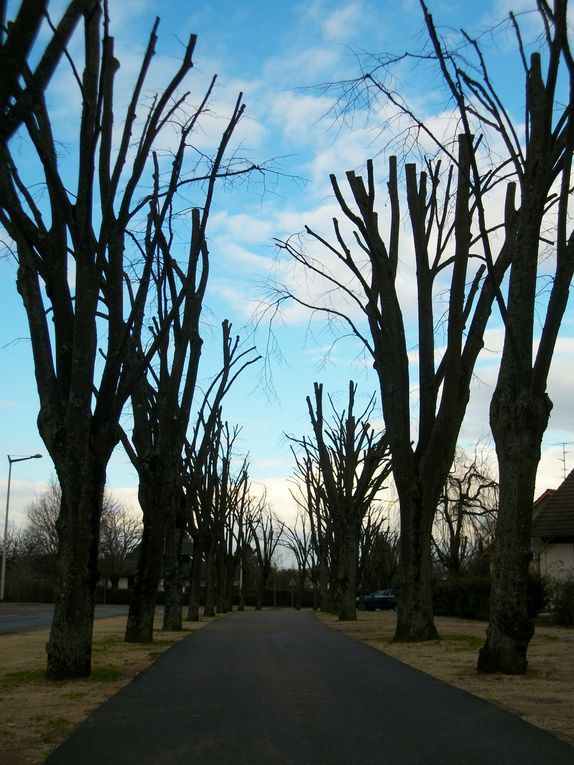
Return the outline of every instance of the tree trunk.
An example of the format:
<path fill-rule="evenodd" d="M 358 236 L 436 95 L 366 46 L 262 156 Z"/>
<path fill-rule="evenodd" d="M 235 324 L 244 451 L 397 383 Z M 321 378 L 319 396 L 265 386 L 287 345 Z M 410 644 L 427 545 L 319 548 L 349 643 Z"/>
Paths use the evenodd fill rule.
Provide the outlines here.
<path fill-rule="evenodd" d="M 139 493 L 139 501 L 143 511 L 143 528 L 138 565 L 128 616 L 125 637 L 126 642 L 145 643 L 153 642 L 153 630 L 157 592 L 161 578 L 165 538 L 166 515 L 156 488 L 153 484 L 153 479 L 149 482 L 140 476 Z"/>
<path fill-rule="evenodd" d="M 166 539 L 163 565 L 165 600 L 163 622 L 163 629 L 170 631 L 179 631 L 183 630 L 182 615 L 183 580 L 181 552 L 183 537 L 183 530 L 176 527 L 175 513 L 171 513 L 166 525 Z"/>
<path fill-rule="evenodd" d="M 70 458 L 64 470 L 60 465 L 58 471 L 61 489 L 61 509 L 57 524 L 59 547 L 57 565 L 57 583 L 53 619 L 47 648 L 47 678 L 53 680 L 90 676 L 91 670 L 91 653 L 96 584 L 99 578 L 98 568 L 99 527 L 105 482 L 105 462 L 101 463 L 90 454 Z"/>
<path fill-rule="evenodd" d="M 216 612 L 215 607 L 215 553 L 213 548 L 213 544 L 209 544 L 206 557 L 206 578 L 205 599 L 204 616 L 210 617 L 214 617 Z"/>
<path fill-rule="evenodd" d="M 225 567 L 225 576 L 224 587 L 223 606 L 225 612 L 232 612 L 233 608 L 233 601 L 234 579 L 236 564 L 236 558 L 233 554 L 229 554 L 226 556 Z"/>
<path fill-rule="evenodd" d="M 255 607 L 257 611 L 262 610 L 264 601 L 265 589 L 266 583 L 268 578 L 268 574 L 262 571 L 260 574 L 257 592 L 256 605 Z"/>
<path fill-rule="evenodd" d="M 338 602 L 338 617 L 340 621 L 353 621 L 357 619 L 356 606 L 356 580 L 359 549 L 359 532 L 352 523 L 346 522 L 342 529 L 343 540 L 340 546 L 337 582 Z"/>
<path fill-rule="evenodd" d="M 246 593 L 249 576 L 249 568 L 246 553 L 245 555 L 245 548 L 242 552 L 240 564 L 241 570 L 241 575 L 239 599 L 238 611 L 244 611 L 246 604 Z"/>
<path fill-rule="evenodd" d="M 331 586 L 329 566 L 325 556 L 323 556 L 319 564 L 319 610 L 330 613 L 334 612 L 333 594 Z"/>
<path fill-rule="evenodd" d="M 531 558 L 531 524 L 537 466 L 540 458 L 540 447 L 543 434 L 547 426 L 551 405 L 546 395 L 535 399 L 525 393 L 517 400 L 513 392 L 506 391 L 498 386 L 491 409 L 491 424 L 496 446 L 499 468 L 500 492 L 496 537 L 496 544 L 490 603 L 490 618 L 486 641 L 479 653 L 477 668 L 482 672 L 502 672 L 506 674 L 524 674 L 527 669 L 526 652 L 535 629 L 527 613 L 527 586 L 529 566 Z"/>
<path fill-rule="evenodd" d="M 439 639 L 438 633 L 433 619 L 431 539 L 434 511 L 430 501 L 424 503 L 420 494 L 399 491 L 401 512 L 400 561 L 399 571 L 400 583 L 396 631 L 393 640 L 399 642 L 416 642 Z"/>
<path fill-rule="evenodd" d="M 190 572 L 189 601 L 187 618 L 189 621 L 200 622 L 200 615 L 199 611 L 200 603 L 201 581 L 202 563 L 202 551 L 199 544 L 198 537 L 194 537 L 193 555 L 191 563 Z"/>
<path fill-rule="evenodd" d="M 229 610 L 227 607 L 225 594 L 226 586 L 226 568 L 225 553 L 222 550 L 216 557 L 217 589 L 217 603 L 216 607 L 218 613 L 225 613 Z"/>

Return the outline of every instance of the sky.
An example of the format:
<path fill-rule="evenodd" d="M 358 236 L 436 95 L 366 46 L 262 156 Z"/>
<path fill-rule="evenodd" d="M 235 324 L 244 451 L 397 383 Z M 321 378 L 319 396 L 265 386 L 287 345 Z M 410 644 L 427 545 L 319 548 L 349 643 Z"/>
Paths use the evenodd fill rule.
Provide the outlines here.
<path fill-rule="evenodd" d="M 288 489 L 294 466 L 286 433 L 297 436 L 309 431 L 305 397 L 312 394 L 314 381 L 322 382 L 338 406 L 344 407 L 350 378 L 357 382 L 365 402 L 377 388 L 377 381 L 357 342 L 292 303 L 274 321 L 271 335 L 265 310 L 272 282 L 287 281 L 306 295 L 315 295 L 316 285 L 293 273 L 278 251 L 275 241 L 300 232 L 306 224 L 328 236 L 337 207 L 329 183 L 329 174 L 364 170 L 367 159 L 375 159 L 382 208 L 391 134 L 381 128 L 380 115 L 359 107 L 344 120 L 334 107 L 335 97 L 320 84 L 356 78 L 367 53 L 418 51 L 425 40 L 419 0 L 263 0 L 184 2 L 180 0 L 124 0 L 110 3 L 112 30 L 120 63 L 120 92 L 128 93 L 156 14 L 160 16 L 158 48 L 150 75 L 150 92 L 165 82 L 176 67 L 188 34 L 198 34 L 193 71 L 188 81 L 192 100 L 199 99 L 213 74 L 219 75 L 209 118 L 195 142 L 200 150 L 212 148 L 239 93 L 243 92 L 247 110 L 233 141 L 238 155 L 270 169 L 218 190 L 208 229 L 211 269 L 202 327 L 205 346 L 199 380 L 203 387 L 217 370 L 221 320 L 228 318 L 246 346 L 254 344 L 264 359 L 248 369 L 225 400 L 224 415 L 231 425 L 241 426 L 237 456 L 249 453 L 251 478 L 255 487 L 266 487 L 272 507 L 282 518 L 293 520 L 294 508 Z M 38 405 L 26 319 L 15 285 L 16 264 L 4 247 L 0 255 L 0 502 L 5 502 L 9 456 L 45 455 L 41 458 L 13 464 L 10 503 L 10 526 L 22 526 L 26 506 L 45 489 L 56 473 L 36 428 Z M 571 381 L 574 358 L 574 312 L 570 304 L 557 347 L 548 389 L 554 408 L 544 440 L 536 493 L 557 485 L 574 466 L 574 414 Z M 487 415 L 503 339 L 500 323 L 494 315 L 477 369 L 460 443 L 471 450 L 477 442 L 492 451 Z M 512 10 L 520 14 L 535 5 L 528 0 L 483 0 L 479 2 L 429 0 L 429 8 L 445 36 L 462 27 L 475 35 L 489 29 Z M 396 86 L 431 124 L 440 127 L 445 100 L 444 91 L 419 68 L 403 66 Z M 79 102 L 70 95 L 73 82 L 63 69 L 50 85 L 49 96 L 57 134 L 64 147 L 72 147 Z M 501 94 L 511 99 L 516 95 L 516 61 L 508 32 L 483 36 Z M 135 508 L 138 478 L 125 454 L 118 447 L 108 467 L 108 488 Z M 407 235 L 399 272 L 407 322 L 412 322 L 412 255 Z M 519 17 L 527 36 L 536 34 L 532 13 Z M 52 0 L 50 10 L 57 20 L 64 3 Z M 413 419 L 416 415 L 416 389 L 413 383 Z M 79 50 L 80 40 L 72 40 L 71 52 Z M 19 3 L 8 3 L 8 18 Z M 412 347 L 413 372 L 416 361 L 416 343 Z"/>

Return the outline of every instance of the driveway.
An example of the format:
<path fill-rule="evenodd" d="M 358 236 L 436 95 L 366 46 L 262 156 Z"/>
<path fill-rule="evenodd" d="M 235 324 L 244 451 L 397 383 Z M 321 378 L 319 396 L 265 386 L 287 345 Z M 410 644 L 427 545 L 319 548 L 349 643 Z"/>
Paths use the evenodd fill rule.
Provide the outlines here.
<path fill-rule="evenodd" d="M 431 678 L 371 648 L 335 632 L 315 619 L 311 612 L 265 611 L 236 613 L 218 619 L 171 648 L 157 662 L 96 711 L 48 759 L 45 765 L 189 765 L 196 762 L 205 765 L 417 765 L 547 765 L 573 765 L 574 748 L 485 701 Z"/>

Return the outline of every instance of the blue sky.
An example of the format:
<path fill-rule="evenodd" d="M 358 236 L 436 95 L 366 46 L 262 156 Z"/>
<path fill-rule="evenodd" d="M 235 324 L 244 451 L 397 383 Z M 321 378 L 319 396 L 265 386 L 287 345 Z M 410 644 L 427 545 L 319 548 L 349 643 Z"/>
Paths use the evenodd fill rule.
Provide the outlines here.
<path fill-rule="evenodd" d="M 220 344 L 218 327 L 224 317 L 233 321 L 234 330 L 265 355 L 268 338 L 265 323 L 253 334 L 253 314 L 259 309 L 270 279 L 298 279 L 278 257 L 273 240 L 301 231 L 306 223 L 328 235 L 336 208 L 328 182 L 329 173 L 363 168 L 368 157 L 376 157 L 379 180 L 384 182 L 388 152 L 383 151 L 388 138 L 377 122 L 360 111 L 350 125 L 328 116 L 334 98 L 310 86 L 357 76 L 359 57 L 366 52 L 417 50 L 424 39 L 418 0 L 362 0 L 210 1 L 200 2 L 125 0 L 110 3 L 121 81 L 128 90 L 156 14 L 161 18 L 158 47 L 149 87 L 159 87 L 174 69 L 188 33 L 198 34 L 194 71 L 189 80 L 190 91 L 199 98 L 212 75 L 219 74 L 211 114 L 199 143 L 208 150 L 241 90 L 248 109 L 234 141 L 239 153 L 257 163 L 272 159 L 277 172 L 218 191 L 208 233 L 212 267 L 203 328 L 206 350 L 200 376 L 205 383 L 216 369 Z M 271 353 L 267 368 L 272 375 L 273 393 L 262 382 L 263 363 L 251 368 L 225 401 L 225 417 L 243 428 L 239 448 L 250 454 L 252 481 L 266 485 L 275 510 L 283 516 L 292 516 L 287 481 L 294 467 L 284 432 L 298 435 L 308 430 L 305 396 L 312 393 L 313 381 L 322 381 L 338 403 L 344 404 L 349 379 L 355 379 L 366 398 L 378 387 L 357 343 L 346 338 L 333 346 L 334 335 L 324 323 L 292 305 L 274 326 L 283 359 Z M 37 399 L 24 313 L 15 286 L 15 263 L 9 256 L 0 258 L 0 461 L 0 497 L 4 498 L 8 465 L 5 455 L 45 454 L 44 458 L 14 465 L 10 517 L 17 526 L 23 521 L 23 509 L 55 474 L 36 429 Z M 566 442 L 566 469 L 574 468 L 574 416 L 570 381 L 574 358 L 574 319 L 570 306 L 558 348 L 548 390 L 555 404 L 539 473 L 538 490 L 558 485 L 562 477 L 562 442 Z M 469 446 L 480 439 L 489 447 L 488 409 L 503 334 L 495 319 L 488 333 L 461 441 Z M 486 29 L 509 12 L 529 9 L 535 4 L 526 0 L 488 0 L 456 3 L 428 0 L 435 20 L 448 34 L 462 26 L 473 33 Z M 400 88 L 429 120 L 436 120 L 445 100 L 420 69 L 402 68 Z M 77 104 L 70 95 L 70 79 L 63 73 L 49 89 L 59 136 L 72 146 Z M 504 33 L 486 39 L 501 92 L 511 96 L 516 88 L 509 38 Z M 135 472 L 119 448 L 108 467 L 108 487 L 133 504 L 138 485 Z M 401 264 L 405 297 L 412 283 L 408 244 Z M 53 17 L 58 18 L 63 2 L 51 2 Z M 523 16 L 525 29 L 533 34 L 532 16 Z"/>

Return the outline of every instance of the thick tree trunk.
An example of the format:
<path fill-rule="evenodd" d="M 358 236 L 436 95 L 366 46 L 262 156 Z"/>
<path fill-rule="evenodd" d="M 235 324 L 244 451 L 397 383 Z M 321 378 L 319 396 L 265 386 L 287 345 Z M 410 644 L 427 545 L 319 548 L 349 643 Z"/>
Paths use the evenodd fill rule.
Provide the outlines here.
<path fill-rule="evenodd" d="M 57 524 L 59 543 L 56 595 L 53 620 L 47 647 L 47 678 L 53 680 L 90 676 L 91 670 L 91 653 L 95 598 L 95 588 L 99 577 L 98 572 L 99 527 L 105 481 L 105 461 L 102 465 L 90 455 L 83 454 L 71 458 L 64 469 L 58 469 L 61 489 L 61 509 Z"/>
<path fill-rule="evenodd" d="M 161 578 L 165 538 L 166 515 L 153 480 L 149 486 L 140 476 L 139 493 L 139 501 L 143 511 L 143 528 L 138 565 L 132 598 L 129 610 L 125 636 L 126 642 L 145 643 L 153 642 L 153 630 L 157 592 Z"/>
<path fill-rule="evenodd" d="M 527 612 L 527 586 L 529 566 L 531 558 L 531 523 L 537 467 L 540 457 L 541 440 L 547 425 L 551 407 L 549 399 L 545 396 L 536 399 L 524 393 L 517 400 L 512 392 L 498 387 L 491 409 L 491 423 L 496 445 L 499 468 L 500 491 L 495 554 L 490 603 L 490 618 L 486 641 L 479 653 L 477 668 L 482 672 L 502 672 L 506 674 L 524 674 L 527 669 L 527 648 L 535 629 Z"/>
<path fill-rule="evenodd" d="M 263 579 L 261 576 L 260 578 L 257 590 L 256 599 L 255 610 L 260 611 L 262 610 L 263 604 L 264 595 L 265 587 L 263 583 Z"/>
<path fill-rule="evenodd" d="M 170 631 L 179 631 L 183 629 L 183 579 L 181 555 L 183 536 L 183 530 L 176 527 L 175 513 L 171 513 L 166 525 L 166 538 L 163 565 L 165 600 L 163 622 L 163 629 Z"/>
<path fill-rule="evenodd" d="M 216 558 L 217 586 L 217 613 L 225 613 L 230 609 L 227 607 L 226 596 L 226 562 L 224 553 L 220 553 Z"/>
<path fill-rule="evenodd" d="M 396 630 L 393 640 L 399 642 L 415 642 L 438 639 L 438 633 L 433 619 L 431 537 L 434 512 L 434 508 L 424 505 L 420 494 L 399 492 L 401 512 L 401 527 L 399 577 L 400 585 Z"/>
<path fill-rule="evenodd" d="M 342 532 L 343 538 L 340 546 L 337 582 L 338 600 L 338 617 L 340 621 L 357 620 L 356 603 L 356 583 L 359 548 L 359 530 L 351 523 L 345 523 Z"/>

